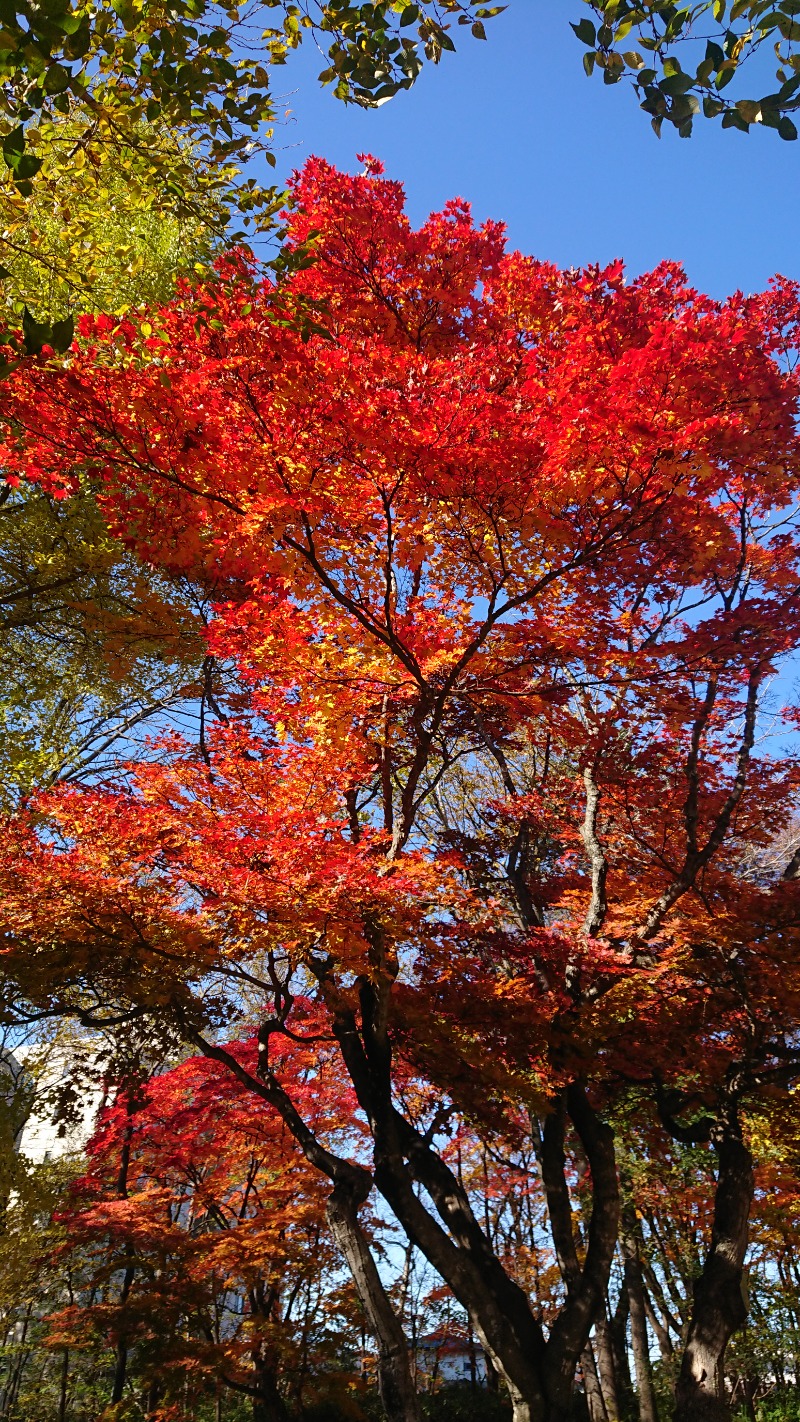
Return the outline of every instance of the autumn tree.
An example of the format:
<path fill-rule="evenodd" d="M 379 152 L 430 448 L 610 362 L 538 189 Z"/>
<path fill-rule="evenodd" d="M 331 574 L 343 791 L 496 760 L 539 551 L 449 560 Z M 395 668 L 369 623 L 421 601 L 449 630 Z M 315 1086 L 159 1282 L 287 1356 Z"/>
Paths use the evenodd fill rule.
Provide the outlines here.
<path fill-rule="evenodd" d="M 512 1396 L 516 1422 L 567 1416 L 577 1366 L 603 1308 L 621 1222 L 612 1125 L 620 1094 L 638 1088 L 665 1129 L 715 1150 L 715 1204 L 684 1357 L 678 1417 L 718 1416 L 724 1350 L 743 1317 L 741 1286 L 754 1172 L 742 1111 L 765 1090 L 787 1091 L 797 1072 L 798 970 L 797 879 L 749 875 L 753 847 L 773 841 L 793 820 L 798 765 L 763 736 L 770 678 L 798 644 L 796 287 L 779 280 L 767 294 L 717 303 L 694 292 L 671 264 L 628 284 L 621 266 L 568 273 L 507 251 L 496 223 L 476 229 L 459 202 L 412 231 L 399 189 L 372 163 L 355 179 L 313 159 L 295 180 L 289 242 L 315 241 L 316 261 L 280 287 L 256 281 L 244 257 L 147 320 L 85 321 L 66 365 L 31 360 L 15 386 L 3 456 L 8 479 L 34 481 L 67 500 L 80 475 L 93 480 L 111 532 L 167 574 L 215 582 L 217 603 L 206 637 L 210 655 L 236 660 L 244 689 L 236 713 L 198 744 L 167 737 L 155 759 L 100 787 L 45 795 L 9 825 L 3 846 L 3 926 L 9 991 L 47 1011 L 146 1016 L 183 1036 L 274 1109 L 331 1188 L 331 1209 L 365 1309 L 373 1306 L 369 1260 L 353 1227 L 373 1186 L 462 1306 Z M 547 1322 L 499 1254 L 445 1148 L 448 1131 L 463 1117 L 484 1141 L 529 1122 L 563 1289 Z M 275 1046 L 306 1034 L 296 1004 L 311 995 L 371 1141 L 368 1161 L 314 1126 Z M 402 1346 L 383 1315 L 385 1361 L 397 1361 L 391 1417 L 414 1418 Z M 223 1044 L 237 1015 L 258 1031 L 258 1066 L 246 1067 Z M 304 340 L 291 316 L 293 300 L 325 303 L 327 329 Z M 577 1236 L 572 1152 L 580 1152 L 585 1238 Z"/>
<path fill-rule="evenodd" d="M 71 1205 L 61 1216 L 68 1237 L 61 1253 L 75 1258 L 82 1275 L 81 1296 L 51 1320 L 51 1346 L 104 1346 L 116 1358 L 111 1401 L 120 1402 L 131 1369 L 152 1410 L 172 1400 L 228 1390 L 253 1400 L 253 1416 L 261 1422 L 275 1422 L 326 1387 L 326 1365 L 332 1391 L 336 1389 L 336 1335 L 347 1320 L 347 1300 L 336 1277 L 339 1267 L 325 1219 L 325 1189 L 277 1114 L 264 1103 L 254 1113 L 252 1097 L 222 1068 L 201 1056 L 164 1071 L 146 1083 L 121 1090 L 115 1105 L 104 1112 L 88 1148 L 89 1172 L 75 1185 Z M 324 1100 L 319 1078 L 325 1069 L 318 1054 L 312 1059 L 319 1074 L 310 1116 L 325 1114 L 333 1134 L 349 1131 L 346 1098 Z M 287 1042 L 285 1064 L 302 1092 L 309 1050 Z M 253 1067 L 257 1048 L 255 1042 L 231 1044 L 233 1057 Z"/>

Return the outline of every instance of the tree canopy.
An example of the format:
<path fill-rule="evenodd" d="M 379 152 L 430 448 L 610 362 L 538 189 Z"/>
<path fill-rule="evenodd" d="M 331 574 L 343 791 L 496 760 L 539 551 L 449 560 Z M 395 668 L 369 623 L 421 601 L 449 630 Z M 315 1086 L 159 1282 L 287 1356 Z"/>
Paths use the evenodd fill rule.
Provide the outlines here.
<path fill-rule="evenodd" d="M 680 1422 L 718 1416 L 725 1349 L 744 1319 L 742 1279 L 759 1144 L 750 1124 L 774 1100 L 796 1115 L 800 994 L 796 827 L 797 755 L 770 736 L 767 715 L 791 730 L 797 708 L 770 703 L 770 682 L 800 643 L 797 348 L 800 290 L 783 280 L 761 295 L 716 302 L 694 291 L 672 263 L 628 283 L 621 265 L 567 272 L 507 250 L 499 224 L 476 226 L 460 201 L 412 229 L 401 192 L 370 158 L 357 178 L 312 159 L 295 179 L 287 240 L 300 247 L 314 234 L 316 260 L 279 283 L 256 278 L 244 257 L 226 261 L 213 281 L 146 315 L 85 317 L 65 362 L 24 361 L 7 402 L 2 458 L 9 483 L 39 485 L 60 502 L 89 480 L 113 535 L 165 575 L 215 588 L 206 649 L 237 668 L 238 685 L 196 739 L 172 734 L 103 783 L 42 793 L 6 826 L 0 865 L 7 1015 L 73 1012 L 86 1024 L 145 1023 L 214 1060 L 276 1114 L 328 1188 L 330 1217 L 379 1346 L 388 1416 L 413 1422 L 418 1413 L 402 1344 L 358 1216 L 373 1188 L 466 1312 L 513 1399 L 515 1422 L 566 1418 L 576 1370 L 603 1311 L 626 1200 L 617 1156 L 643 1135 L 713 1154 L 715 1177 L 676 1392 Z M 483 1142 L 529 1143 L 542 1180 L 561 1285 L 545 1315 L 481 1218 L 446 1143 L 465 1121 Z M 358 1146 L 316 1119 L 280 1048 L 295 1041 L 325 1044 L 358 1108 Z M 326 330 L 298 331 L 292 302 L 324 302 Z M 584 1237 L 574 1229 L 574 1153 L 583 1160 Z M 229 1049 L 232 1025 L 259 1042 L 255 1067 Z M 769 867 L 779 837 L 787 855 Z"/>
<path fill-rule="evenodd" d="M 269 143 L 273 114 L 270 71 L 308 36 L 325 50 L 328 66 L 320 77 L 342 99 L 371 106 L 412 85 L 425 59 L 437 62 L 452 45 L 451 24 L 464 24 L 483 38 L 483 21 L 504 7 L 478 5 L 475 0 L 424 0 L 419 5 L 376 0 L 356 7 L 343 0 L 314 0 L 301 4 L 270 0 L 246 8 L 231 0 L 181 0 L 155 6 L 147 0 L 89 3 L 58 0 L 53 5 L 6 5 L 3 16 L 0 82 L 6 128 L 0 151 L 18 191 L 30 195 L 33 180 L 52 151 L 52 121 L 69 114 L 74 130 L 60 160 L 67 172 L 79 162 L 101 163 L 108 150 L 160 192 L 162 204 L 178 210 L 193 203 L 198 182 L 214 191 L 222 184 L 226 197 L 245 221 L 260 213 L 269 221 L 275 209 L 275 193 L 250 178 L 240 179 L 237 165 L 258 147 L 274 165 Z"/>

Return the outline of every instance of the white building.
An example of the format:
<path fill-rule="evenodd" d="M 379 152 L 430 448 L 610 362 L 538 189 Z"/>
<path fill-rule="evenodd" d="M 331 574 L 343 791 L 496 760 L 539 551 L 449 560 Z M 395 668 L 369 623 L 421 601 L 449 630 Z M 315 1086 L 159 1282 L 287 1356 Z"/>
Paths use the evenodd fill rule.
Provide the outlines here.
<path fill-rule="evenodd" d="M 487 1374 L 485 1353 L 481 1344 L 475 1339 L 471 1340 L 440 1333 L 425 1335 L 417 1340 L 415 1352 L 416 1369 L 420 1385 L 434 1391 L 437 1386 L 459 1383 L 475 1384 L 484 1388 L 487 1383 Z"/>

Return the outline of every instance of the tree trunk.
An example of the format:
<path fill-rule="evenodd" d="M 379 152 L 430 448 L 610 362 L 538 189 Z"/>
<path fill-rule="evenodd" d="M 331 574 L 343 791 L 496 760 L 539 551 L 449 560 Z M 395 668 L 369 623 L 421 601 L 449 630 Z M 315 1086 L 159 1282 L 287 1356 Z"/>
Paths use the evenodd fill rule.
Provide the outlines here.
<path fill-rule="evenodd" d="M 748 1241 L 748 1225 L 754 1187 L 753 1161 L 742 1137 L 736 1098 L 729 1097 L 711 1135 L 719 1159 L 711 1244 L 700 1275 L 694 1285 L 692 1315 L 676 1391 L 675 1422 L 723 1422 L 729 1413 L 723 1397 L 723 1371 L 725 1350 L 732 1334 L 746 1322 L 747 1312 L 742 1289 L 744 1260 Z"/>
<path fill-rule="evenodd" d="M 69 1373 L 69 1351 L 64 1349 L 61 1362 L 60 1378 L 59 1383 L 59 1399 L 58 1422 L 66 1422 L 67 1416 L 68 1387 Z"/>
<path fill-rule="evenodd" d="M 641 1422 L 658 1422 L 657 1405 L 652 1379 L 644 1290 L 639 1250 L 640 1246 L 640 1232 L 633 1207 L 629 1203 L 623 1208 L 621 1243 L 624 1261 L 624 1284 L 628 1298 L 631 1326 L 631 1340 L 635 1371 L 639 1418 Z"/>
<path fill-rule="evenodd" d="M 611 1422 L 617 1422 L 620 1416 L 619 1391 L 610 1326 L 605 1307 L 596 1320 L 594 1332 L 594 1353 L 597 1363 L 597 1368 L 604 1406 L 605 1413 Z"/>
<path fill-rule="evenodd" d="M 371 922 L 364 925 L 374 948 L 374 974 L 359 981 L 360 1019 L 331 986 L 334 1031 L 359 1102 L 370 1123 L 374 1147 L 374 1175 L 327 1150 L 316 1137 L 268 1066 L 269 1021 L 259 1031 L 260 1061 L 256 1078 L 226 1051 L 189 1026 L 188 1034 L 208 1057 L 222 1061 L 236 1077 L 276 1109 L 312 1164 L 333 1181 L 331 1227 L 352 1271 L 365 1309 L 375 1309 L 370 1321 L 378 1339 L 387 1413 L 395 1422 L 417 1422 L 417 1400 L 411 1387 L 405 1342 L 360 1229 L 353 1230 L 349 1210 L 366 1198 L 373 1182 L 414 1244 L 452 1290 L 507 1386 L 517 1422 L 569 1422 L 577 1364 L 604 1300 L 617 1237 L 619 1202 L 612 1130 L 598 1118 L 580 1082 L 565 1089 L 566 1105 L 591 1167 L 593 1202 L 584 1261 L 571 1282 L 564 1305 L 547 1338 L 525 1292 L 507 1272 L 474 1215 L 468 1195 L 448 1165 L 421 1131 L 398 1111 L 393 1098 L 388 1004 L 393 977 L 386 965 L 381 927 Z M 328 989 L 324 970 L 317 974 L 323 993 Z"/>
<path fill-rule="evenodd" d="M 619 1196 L 612 1130 L 598 1119 L 582 1086 L 571 1084 L 554 1112 L 546 1119 L 542 1133 L 540 1162 L 551 1233 L 559 1266 L 567 1291 L 567 1301 L 551 1330 L 547 1346 L 547 1396 L 554 1416 L 557 1407 L 565 1415 L 569 1414 L 576 1362 L 586 1349 L 590 1330 L 601 1318 L 605 1324 L 606 1290 L 617 1239 L 619 1215 Z M 585 1263 L 579 1263 L 573 1226 L 573 1209 L 566 1178 L 565 1133 L 567 1114 L 572 1121 L 588 1161 L 592 1182 L 592 1209 L 586 1236 Z M 611 1398 L 603 1398 L 602 1377 L 597 1380 L 604 1414 L 610 1401 L 616 1408 L 616 1386 L 610 1381 Z M 585 1376 L 587 1404 L 592 1416 L 591 1380 Z M 602 1333 L 602 1345 L 607 1356 L 611 1353 L 607 1331 Z"/>
<path fill-rule="evenodd" d="M 259 1359 L 255 1365 L 257 1394 L 253 1399 L 252 1422 L 289 1422 L 289 1416 L 286 1406 L 278 1388 L 275 1370 L 272 1364 Z"/>
<path fill-rule="evenodd" d="M 160 1399 L 159 1395 L 160 1391 L 157 1379 L 153 1379 L 148 1386 L 144 1401 L 145 1418 L 150 1418 L 155 1416 L 158 1408 Z"/>
<path fill-rule="evenodd" d="M 603 1392 L 593 1349 L 589 1341 L 581 1354 L 581 1369 L 587 1406 L 590 1422 L 616 1422 L 616 1419 L 610 1419 L 606 1407 Z"/>
<path fill-rule="evenodd" d="M 356 1205 L 346 1187 L 337 1185 L 329 1198 L 327 1215 L 332 1234 L 349 1267 L 371 1331 L 377 1341 L 379 1390 L 387 1422 L 419 1422 L 419 1404 L 411 1373 L 406 1338 L 381 1280 L 374 1260 L 358 1220 Z"/>
<path fill-rule="evenodd" d="M 127 1339 L 124 1333 L 118 1340 L 115 1352 L 115 1366 L 111 1397 L 111 1405 L 117 1404 L 122 1400 L 126 1377 L 128 1353 Z M 131 1289 L 135 1273 L 134 1267 L 130 1264 L 125 1271 L 119 1302 L 120 1306 L 124 1307 Z"/>
<path fill-rule="evenodd" d="M 631 1373 L 628 1346 L 628 1328 L 630 1313 L 627 1291 L 624 1287 L 619 1290 L 618 1302 L 609 1321 L 609 1338 L 613 1356 L 618 1398 L 620 1406 L 620 1415 L 626 1419 L 632 1418 L 635 1411 L 635 1394 Z"/>

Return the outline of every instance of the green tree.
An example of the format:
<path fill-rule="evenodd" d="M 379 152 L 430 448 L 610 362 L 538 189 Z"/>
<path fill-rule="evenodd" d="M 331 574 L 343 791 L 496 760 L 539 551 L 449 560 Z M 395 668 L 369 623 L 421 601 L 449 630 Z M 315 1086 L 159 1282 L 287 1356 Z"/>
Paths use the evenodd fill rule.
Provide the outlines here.
<path fill-rule="evenodd" d="M 91 492 L 84 488 L 68 500 L 60 500 L 36 487 L 15 489 L 0 485 L 0 804 L 11 805 L 33 785 L 95 773 L 108 767 L 121 740 L 127 743 L 155 716 L 174 718 L 213 690 L 219 680 L 203 646 L 204 594 L 193 588 L 157 577 L 108 535 L 105 522 Z M 72 333 L 72 313 L 84 310 L 122 312 L 145 301 L 169 298 L 178 277 L 211 260 L 223 221 L 216 201 L 209 195 L 204 209 L 181 215 L 159 211 L 158 194 L 143 181 L 135 185 L 117 152 L 109 147 L 99 168 L 86 161 L 65 173 L 56 156 L 48 160 L 29 199 L 7 179 L 0 183 L 0 215 L 6 234 L 9 266 L 2 288 L 0 319 L 9 327 L 22 319 L 26 337 L 35 343 L 62 331 L 65 343 Z M 69 119 L 52 126 L 52 148 L 71 143 L 75 125 Z"/>
<path fill-rule="evenodd" d="M 586 45 L 584 64 L 587 74 L 599 71 L 608 85 L 629 78 L 658 135 L 665 122 L 674 126 L 682 137 L 690 136 L 695 117 L 720 118 L 723 127 L 747 132 L 752 124 L 764 124 L 787 140 L 797 139 L 797 129 L 790 115 L 800 106 L 800 4 L 795 0 L 732 0 L 700 0 L 693 4 L 674 3 L 670 0 L 586 0 L 595 20 L 585 17 L 572 26 L 579 40 Z M 758 87 L 754 95 L 739 87 L 745 73 Z"/>
<path fill-rule="evenodd" d="M 209 182 L 187 148 L 179 153 L 186 170 L 187 202 L 181 207 L 163 206 L 163 195 L 151 182 L 151 170 L 132 152 L 111 144 L 83 147 L 83 127 L 74 115 L 41 125 L 36 138 L 44 161 L 29 194 L 22 193 L 10 169 L 0 170 L 0 227 L 5 278 L 1 288 L 7 326 L 18 323 L 26 306 L 38 322 L 56 321 L 75 311 L 98 310 L 119 313 L 149 301 L 167 300 L 179 276 L 191 273 L 196 265 L 207 265 L 224 236 L 229 216 L 223 197 L 224 184 Z M 164 132 L 153 137 L 177 157 L 177 147 Z"/>
<path fill-rule="evenodd" d="M 269 72 L 306 38 L 313 37 L 328 56 L 321 78 L 341 99 L 370 106 L 412 85 L 425 59 L 436 62 L 453 47 L 452 24 L 468 25 L 477 37 L 484 37 L 483 21 L 505 7 L 478 5 L 475 0 L 375 0 L 355 7 L 346 0 L 263 0 L 249 8 L 228 0 L 49 0 L 48 4 L 2 2 L 0 14 L 0 109 L 5 122 L 0 151 L 20 191 L 27 195 L 47 156 L 48 122 L 58 115 L 79 115 L 79 132 L 62 160 L 67 171 L 80 151 L 92 158 L 110 145 L 141 167 L 166 204 L 183 205 L 187 198 L 187 142 L 191 149 L 189 190 L 199 167 L 205 182 L 227 181 L 229 198 L 247 221 L 256 213 L 270 221 L 277 196 L 249 179 L 238 182 L 237 164 L 258 145 L 274 163 L 269 147 L 273 113 Z"/>
<path fill-rule="evenodd" d="M 189 589 L 179 589 L 156 578 L 109 538 L 101 515 L 89 492 L 62 502 L 37 489 L 8 491 L 0 510 L 0 803 L 12 804 L 30 788 L 107 769 L 121 740 L 127 742 L 153 716 L 177 716 L 203 692 L 198 682 L 204 663 L 201 602 Z"/>

